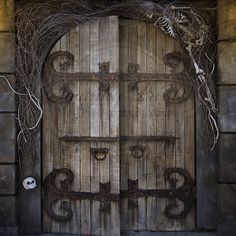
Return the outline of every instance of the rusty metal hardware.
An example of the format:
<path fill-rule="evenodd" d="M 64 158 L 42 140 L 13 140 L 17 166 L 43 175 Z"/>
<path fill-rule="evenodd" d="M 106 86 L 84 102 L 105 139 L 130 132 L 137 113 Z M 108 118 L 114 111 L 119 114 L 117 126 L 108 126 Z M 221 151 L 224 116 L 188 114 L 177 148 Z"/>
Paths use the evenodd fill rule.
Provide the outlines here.
<path fill-rule="evenodd" d="M 191 94 L 192 92 L 192 87 L 183 85 L 181 86 L 183 91 L 181 92 L 180 90 L 182 89 L 175 83 L 171 83 L 169 88 L 165 91 L 164 96 L 164 100 L 169 103 L 179 103 L 186 100 Z"/>
<path fill-rule="evenodd" d="M 139 68 L 139 64 L 128 63 L 128 73 L 130 73 L 131 78 L 132 76 L 132 81 L 129 82 L 128 86 L 129 90 L 134 91 L 132 90 L 137 90 L 138 88 L 138 82 L 135 75 L 137 74 Z"/>
<path fill-rule="evenodd" d="M 45 66 L 44 74 L 43 79 L 43 84 L 44 92 L 48 99 L 49 99 L 53 102 L 70 102 L 73 98 L 73 93 L 71 89 L 70 89 L 68 85 L 68 81 L 66 81 L 65 77 L 61 80 L 59 81 L 54 79 L 54 74 L 56 71 L 53 66 L 54 62 L 56 58 L 61 57 L 65 58 L 64 61 L 59 64 L 59 66 L 61 70 L 65 70 L 74 63 L 74 57 L 71 53 L 67 52 L 58 51 L 50 55 L 47 60 Z M 55 94 L 53 90 L 53 88 L 57 85 L 60 92 L 60 94 Z"/>
<path fill-rule="evenodd" d="M 170 135 L 168 136 L 159 135 L 157 136 L 129 136 L 111 137 L 98 137 L 80 136 L 68 136 L 58 137 L 62 140 L 66 142 L 74 141 L 81 142 L 112 142 L 129 141 L 127 140 L 134 141 L 143 141 L 141 142 L 149 141 L 166 142 L 167 144 L 171 143 L 175 143 L 178 138 Z"/>
<path fill-rule="evenodd" d="M 110 69 L 110 62 L 104 62 L 102 63 L 98 63 L 99 67 L 99 73 L 109 73 Z"/>
<path fill-rule="evenodd" d="M 172 52 L 167 54 L 166 54 L 164 58 L 165 65 L 169 67 L 170 69 L 171 67 L 171 72 L 174 73 L 175 73 L 177 69 L 182 63 L 183 66 L 183 55 L 179 52 Z"/>
<path fill-rule="evenodd" d="M 138 180 L 128 180 L 128 190 L 121 190 L 121 198 L 128 198 L 129 208 L 133 208 L 138 207 L 138 198 L 151 197 L 156 197 L 167 198 L 171 200 L 169 204 L 164 208 L 164 213 L 168 218 L 173 219 L 180 219 L 186 217 L 189 212 L 194 204 L 195 200 L 195 194 L 194 183 L 189 173 L 185 170 L 181 168 L 167 168 L 164 172 L 164 179 L 170 183 L 170 189 L 149 189 L 145 190 L 141 189 L 138 189 Z M 176 188 L 177 180 L 171 176 L 177 173 L 184 177 L 184 183 L 180 187 Z M 176 200 L 182 201 L 184 208 L 181 212 L 177 213 L 173 213 L 173 209 L 178 206 Z"/>
<path fill-rule="evenodd" d="M 164 179 L 170 183 L 170 189 L 138 189 L 138 180 L 129 180 L 128 185 L 128 190 L 121 190 L 119 194 L 110 193 L 110 183 L 100 183 L 100 191 L 95 193 L 87 192 L 74 192 L 69 189 L 74 179 L 74 175 L 72 171 L 63 167 L 62 169 L 55 169 L 51 172 L 48 175 L 45 179 L 43 186 L 43 204 L 46 211 L 49 216 L 56 221 L 65 222 L 71 220 L 73 216 L 70 201 L 73 200 L 92 200 L 100 202 L 100 210 L 105 211 L 109 211 L 110 207 L 110 202 L 119 202 L 121 199 L 128 198 L 129 206 L 130 208 L 134 208 L 138 206 L 138 198 L 157 197 L 167 198 L 172 201 L 165 207 L 164 214 L 171 219 L 178 219 L 186 217 L 194 204 L 195 200 L 194 183 L 190 175 L 186 170 L 179 168 L 167 168 L 164 172 Z M 178 173 L 184 177 L 184 183 L 180 187 L 176 188 L 177 180 L 172 177 L 172 175 Z M 178 213 L 172 213 L 172 210 L 177 207 L 176 198 L 184 204 L 184 209 Z M 55 212 L 54 205 L 61 200 L 60 209 L 64 211 L 66 215 L 61 215 Z M 60 188 L 56 184 L 56 178 L 63 173 L 67 178 L 60 181 Z"/>
<path fill-rule="evenodd" d="M 110 86 L 109 81 L 105 79 L 107 73 L 108 74 L 110 70 L 110 62 L 104 62 L 102 63 L 98 63 L 99 67 L 99 73 L 101 73 L 100 80 L 100 87 L 99 87 L 101 91 L 105 91 L 105 92 L 109 91 Z"/>
<path fill-rule="evenodd" d="M 100 210 L 105 211 L 109 211 L 110 207 L 110 201 L 117 202 L 121 199 L 119 194 L 114 194 L 110 193 L 110 183 L 100 183 L 100 191 L 95 193 L 87 192 L 78 192 L 70 191 L 70 185 L 72 184 L 74 177 L 74 173 L 69 169 L 63 168 L 61 169 L 55 169 L 51 172 L 47 176 L 44 181 L 43 188 L 43 201 L 44 207 L 48 215 L 53 219 L 57 221 L 64 222 L 71 220 L 73 216 L 73 213 L 71 207 L 70 200 L 84 200 L 86 199 L 91 200 L 95 200 L 100 202 Z M 64 211 L 66 215 L 61 215 L 55 212 L 54 205 L 61 200 L 60 209 Z M 60 181 L 60 187 L 56 186 L 56 178 L 63 174 L 66 176 L 66 179 Z"/>
<path fill-rule="evenodd" d="M 135 158 L 140 158 L 144 155 L 145 151 L 145 147 L 141 145 L 132 145 L 134 146 L 130 146 L 129 149 L 131 151 L 131 155 Z"/>
<path fill-rule="evenodd" d="M 139 69 L 139 64 L 128 63 L 128 72 L 131 73 L 137 73 Z"/>
<path fill-rule="evenodd" d="M 115 80 L 125 80 L 129 81 L 129 90 L 133 91 L 135 92 L 138 88 L 138 83 L 144 81 L 157 81 L 172 82 L 175 86 L 170 87 L 165 93 L 164 96 L 165 101 L 170 103 L 174 102 L 175 103 L 183 101 L 187 99 L 193 90 L 189 83 L 186 74 L 183 69 L 183 71 L 175 73 L 177 69 L 183 62 L 182 54 L 176 52 L 167 54 L 164 59 L 167 66 L 170 67 L 173 73 L 171 74 L 160 74 L 142 73 L 138 73 L 139 65 L 130 63 L 128 65 L 128 73 L 109 73 L 110 69 L 110 63 L 108 62 L 99 63 L 99 73 L 69 73 L 65 71 L 74 64 L 74 56 L 70 52 L 64 51 L 65 52 L 59 51 L 49 55 L 45 64 L 44 74 L 43 78 L 43 82 L 44 92 L 48 99 L 54 102 L 70 102 L 73 98 L 73 93 L 69 86 L 70 81 L 78 80 L 82 80 L 91 81 L 98 80 L 100 83 L 100 87 L 101 91 L 108 92 L 110 87 L 110 81 Z M 63 58 L 63 62 L 59 63 L 60 72 L 54 68 L 54 62 L 58 57 Z M 184 91 L 181 96 L 179 93 L 181 87 Z M 55 87 L 58 92 L 55 94 Z"/>
<path fill-rule="evenodd" d="M 105 159 L 106 159 L 108 152 L 109 154 L 109 149 L 107 148 L 90 148 L 91 153 L 92 153 L 97 160 L 101 161 Z"/>

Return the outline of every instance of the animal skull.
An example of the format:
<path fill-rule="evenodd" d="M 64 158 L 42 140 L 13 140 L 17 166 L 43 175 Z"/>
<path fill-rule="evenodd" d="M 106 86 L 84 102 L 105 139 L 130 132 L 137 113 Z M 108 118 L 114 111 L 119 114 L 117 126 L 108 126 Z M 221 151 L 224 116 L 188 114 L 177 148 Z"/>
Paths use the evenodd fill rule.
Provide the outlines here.
<path fill-rule="evenodd" d="M 36 188 L 37 184 L 35 179 L 32 177 L 26 177 L 23 181 L 23 187 L 27 190 L 28 190 Z"/>

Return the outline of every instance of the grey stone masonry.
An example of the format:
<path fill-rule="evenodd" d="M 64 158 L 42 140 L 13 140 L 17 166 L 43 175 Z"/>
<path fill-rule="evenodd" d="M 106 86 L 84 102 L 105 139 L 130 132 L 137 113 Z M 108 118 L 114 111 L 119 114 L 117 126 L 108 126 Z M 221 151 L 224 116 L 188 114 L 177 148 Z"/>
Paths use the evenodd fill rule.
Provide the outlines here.
<path fill-rule="evenodd" d="M 219 169 L 218 173 L 219 211 L 219 222 L 217 232 L 217 236 L 226 235 L 231 236 L 236 235 L 236 158 L 236 113 L 236 0 L 218 0 L 218 56 L 217 60 L 218 64 L 218 90 L 219 112 L 218 121 L 219 119 L 220 133 L 220 138 L 218 150 L 219 150 L 218 161 Z"/>
<path fill-rule="evenodd" d="M 0 0 L 0 73 L 0 148 L 0 236 L 18 236 L 17 205 L 16 178 L 17 177 L 16 168 L 16 113 L 16 105 L 14 93 L 12 91 L 9 87 L 6 80 L 1 76 L 5 76 L 14 89 L 15 77 L 15 44 L 13 23 L 14 17 L 14 0 Z"/>

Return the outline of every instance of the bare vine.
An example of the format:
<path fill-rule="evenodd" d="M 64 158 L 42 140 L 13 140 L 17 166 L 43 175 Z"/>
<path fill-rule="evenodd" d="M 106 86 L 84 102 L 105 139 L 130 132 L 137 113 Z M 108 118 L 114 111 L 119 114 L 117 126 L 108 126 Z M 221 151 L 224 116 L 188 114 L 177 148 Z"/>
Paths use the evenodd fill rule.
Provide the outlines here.
<path fill-rule="evenodd" d="M 190 5 L 183 5 L 176 1 L 169 3 L 162 1 L 156 3 L 149 1 L 139 0 L 123 1 L 110 5 L 106 5 L 97 4 L 97 1 L 71 0 L 33 0 L 24 2 L 18 5 L 16 16 L 16 36 L 17 44 L 16 53 L 17 63 L 16 70 L 17 82 L 16 93 L 19 97 L 18 112 L 18 122 L 20 130 L 18 136 L 18 145 L 24 158 L 34 159 L 35 151 L 31 149 L 36 145 L 36 136 L 43 111 L 40 104 L 40 91 L 43 87 L 41 78 L 43 66 L 47 56 L 54 44 L 59 40 L 61 36 L 67 32 L 73 27 L 86 21 L 94 19 L 101 16 L 116 15 L 132 19 L 150 22 L 159 27 L 166 33 L 180 42 L 189 58 L 191 64 L 189 72 L 189 78 L 194 78 L 189 82 L 195 87 L 203 109 L 203 117 L 206 126 L 205 131 L 205 139 L 211 141 L 210 145 L 211 149 L 215 147 L 219 134 L 218 127 L 215 119 L 215 115 L 217 111 L 215 100 L 214 84 L 212 79 L 215 66 L 212 57 L 208 53 L 206 49 L 211 42 L 210 37 L 211 26 L 207 24 L 201 15 Z"/>

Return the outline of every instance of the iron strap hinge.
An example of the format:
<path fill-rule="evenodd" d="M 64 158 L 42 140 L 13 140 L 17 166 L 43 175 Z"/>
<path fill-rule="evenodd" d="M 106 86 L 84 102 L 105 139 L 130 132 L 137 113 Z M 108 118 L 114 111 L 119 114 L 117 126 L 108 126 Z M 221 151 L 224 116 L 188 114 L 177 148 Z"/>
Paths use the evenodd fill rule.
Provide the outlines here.
<path fill-rule="evenodd" d="M 133 208 L 138 207 L 138 198 L 149 197 L 158 197 L 167 198 L 171 200 L 166 206 L 163 213 L 169 218 L 176 219 L 184 218 L 188 214 L 195 202 L 194 183 L 189 173 L 185 170 L 181 168 L 167 168 L 164 172 L 164 179 L 170 183 L 170 189 L 138 189 L 138 180 L 128 180 L 128 190 L 121 190 L 120 193 L 111 193 L 110 187 L 110 183 L 100 183 L 100 191 L 95 193 L 89 192 L 78 192 L 70 191 L 69 186 L 73 183 L 74 175 L 70 169 L 63 168 L 61 169 L 55 169 L 51 172 L 48 175 L 45 179 L 43 187 L 43 204 L 46 211 L 51 218 L 57 221 L 65 222 L 71 220 L 73 216 L 71 205 L 69 200 L 92 200 L 100 202 L 100 210 L 105 211 L 109 211 L 110 207 L 110 202 L 118 202 L 123 199 L 128 198 L 129 208 Z M 172 211 L 177 205 L 176 199 L 180 201 L 184 204 L 184 209 L 178 213 L 173 213 Z M 184 178 L 184 182 L 182 186 L 177 187 L 177 180 L 171 176 L 177 173 Z M 58 201 L 62 202 L 60 208 L 67 214 L 61 215 L 55 212 L 54 206 Z M 56 187 L 56 177 L 62 174 L 66 175 L 66 179 L 60 181 L 60 187 Z"/>

